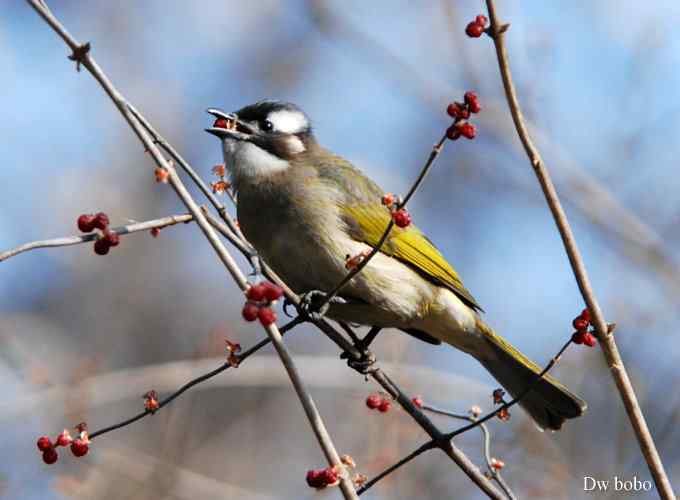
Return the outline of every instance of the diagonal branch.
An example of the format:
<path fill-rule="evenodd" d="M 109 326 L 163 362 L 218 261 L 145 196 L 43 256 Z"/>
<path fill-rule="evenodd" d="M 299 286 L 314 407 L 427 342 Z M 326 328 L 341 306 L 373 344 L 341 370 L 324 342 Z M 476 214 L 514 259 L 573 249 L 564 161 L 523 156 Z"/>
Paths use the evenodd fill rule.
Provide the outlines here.
<path fill-rule="evenodd" d="M 636 394 L 627 373 L 613 336 L 608 330 L 607 324 L 594 293 L 582 258 L 569 223 L 547 169 L 539 152 L 533 143 L 526 126 L 512 78 L 504 36 L 507 25 L 502 25 L 497 15 L 494 0 L 486 0 L 491 25 L 488 33 L 494 42 L 500 71 L 506 96 L 515 127 L 536 175 L 559 232 L 581 293 L 589 309 L 604 357 L 615 382 L 644 457 L 652 475 L 661 498 L 670 500 L 675 498 L 671 485 L 639 404 Z"/>
<path fill-rule="evenodd" d="M 72 50 L 74 59 L 85 67 L 100 84 L 113 101 L 147 150 L 152 156 L 159 168 L 167 170 L 169 182 L 191 214 L 229 273 L 244 292 L 249 286 L 247 280 L 211 225 L 207 221 L 201 210 L 184 185 L 170 162 L 165 159 L 148 133 L 134 116 L 125 98 L 117 90 L 90 55 L 89 45 L 80 45 L 52 14 L 43 0 L 26 0 L 40 16 L 44 19 Z M 317 439 L 330 465 L 337 466 L 342 470 L 342 465 L 338 454 L 311 396 L 305 387 L 294 363 L 284 343 L 275 323 L 265 327 L 291 380 Z M 340 481 L 340 488 L 346 499 L 358 499 L 352 482 L 343 474 Z"/>

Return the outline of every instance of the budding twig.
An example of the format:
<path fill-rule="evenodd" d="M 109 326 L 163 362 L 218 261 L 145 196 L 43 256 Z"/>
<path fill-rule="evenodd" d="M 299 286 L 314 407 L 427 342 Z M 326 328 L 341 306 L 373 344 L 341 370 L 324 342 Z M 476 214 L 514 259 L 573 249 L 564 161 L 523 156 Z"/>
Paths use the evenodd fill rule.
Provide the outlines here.
<path fill-rule="evenodd" d="M 80 236 L 75 236 L 51 239 L 27 243 L 6 251 L 0 254 L 0 262 L 24 252 L 41 248 L 48 248 L 68 246 L 94 241 L 97 237 L 97 233 L 93 233 Z M 157 228 L 158 229 L 180 223 L 187 223 L 193 220 L 192 214 L 186 214 L 182 215 L 176 215 L 118 227 L 110 229 L 118 235 L 128 234 Z"/>
<path fill-rule="evenodd" d="M 486 0 L 491 26 L 492 38 L 495 48 L 504 89 L 509 108 L 519 137 L 538 180 L 561 237 L 579 288 L 591 314 L 593 324 L 606 362 L 613 377 L 639 444 L 642 453 L 653 477 L 660 496 L 665 499 L 675 499 L 672 487 L 667 475 L 626 370 L 613 335 L 609 334 L 606 321 L 590 283 L 587 271 L 568 220 L 546 166 L 528 131 L 519 103 L 510 68 L 508 55 L 504 40 L 505 34 L 497 14 L 494 0 Z"/>

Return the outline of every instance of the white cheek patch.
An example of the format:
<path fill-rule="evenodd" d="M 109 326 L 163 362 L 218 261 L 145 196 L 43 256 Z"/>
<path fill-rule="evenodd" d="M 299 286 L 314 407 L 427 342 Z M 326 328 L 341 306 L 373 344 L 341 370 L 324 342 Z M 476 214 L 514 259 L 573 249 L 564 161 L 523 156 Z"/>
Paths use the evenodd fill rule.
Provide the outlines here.
<path fill-rule="evenodd" d="M 291 154 L 295 154 L 299 153 L 304 152 L 306 148 L 301 140 L 296 136 L 292 136 L 288 138 L 288 150 Z"/>
<path fill-rule="evenodd" d="M 269 114 L 267 118 L 273 125 L 275 131 L 291 134 L 296 134 L 308 128 L 309 124 L 307 119 L 304 114 L 298 111 L 284 110 L 279 110 Z"/>
<path fill-rule="evenodd" d="M 232 166 L 236 175 L 244 178 L 264 176 L 287 169 L 289 166 L 289 162 L 281 159 L 269 153 L 263 149 L 249 142 L 239 142 L 236 146 L 235 151 L 230 155 L 233 159 Z"/>

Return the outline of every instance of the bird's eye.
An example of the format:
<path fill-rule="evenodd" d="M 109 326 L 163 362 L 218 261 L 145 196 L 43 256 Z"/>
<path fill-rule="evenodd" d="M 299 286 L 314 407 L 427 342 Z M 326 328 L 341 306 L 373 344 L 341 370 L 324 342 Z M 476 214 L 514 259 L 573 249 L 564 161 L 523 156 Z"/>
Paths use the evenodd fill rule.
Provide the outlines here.
<path fill-rule="evenodd" d="M 274 127 L 272 122 L 268 120 L 263 120 L 260 126 L 263 131 L 268 132 L 272 131 Z"/>

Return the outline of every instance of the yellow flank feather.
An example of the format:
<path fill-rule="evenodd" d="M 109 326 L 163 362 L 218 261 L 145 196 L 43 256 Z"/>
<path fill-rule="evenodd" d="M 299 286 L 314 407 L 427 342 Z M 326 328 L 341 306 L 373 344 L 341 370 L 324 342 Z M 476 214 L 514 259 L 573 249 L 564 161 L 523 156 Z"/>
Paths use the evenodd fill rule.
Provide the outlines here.
<path fill-rule="evenodd" d="M 464 286 L 457 273 L 427 237 L 415 225 L 411 225 L 406 228 L 393 227 L 389 236 L 381 250 L 384 254 L 389 255 L 408 265 L 428 279 L 438 285 L 447 287 L 457 295 L 466 303 L 475 309 L 481 310 L 475 299 Z M 345 205 L 341 206 L 343 218 L 348 225 L 350 235 L 355 239 L 372 246 L 377 245 L 390 221 L 390 215 L 387 209 L 379 204 L 369 205 L 351 206 Z"/>

